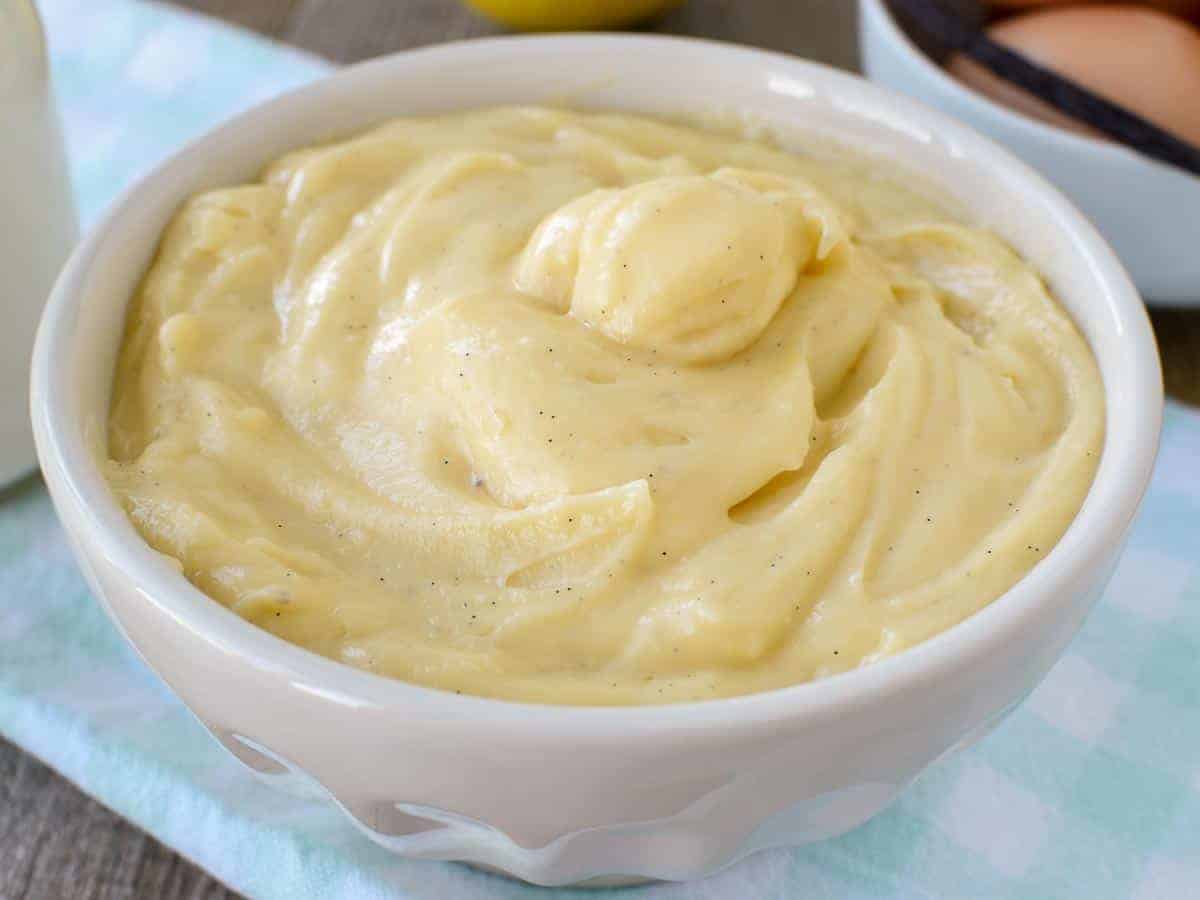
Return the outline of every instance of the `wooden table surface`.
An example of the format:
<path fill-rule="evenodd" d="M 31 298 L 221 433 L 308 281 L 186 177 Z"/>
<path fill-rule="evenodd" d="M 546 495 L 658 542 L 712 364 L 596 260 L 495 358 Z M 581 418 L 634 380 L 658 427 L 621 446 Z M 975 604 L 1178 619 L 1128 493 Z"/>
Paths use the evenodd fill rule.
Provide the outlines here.
<path fill-rule="evenodd" d="M 0 900 L 125 900 L 130 897 L 163 900 L 226 900 L 237 897 L 208 875 L 99 805 L 35 760 L 0 739 Z M 451 0 L 169 0 L 179 5 L 206 12 L 337 61 L 350 62 L 397 50 L 447 40 L 498 33 L 496 28 Z M 712 37 L 791 52 L 852 68 L 856 63 L 852 0 L 692 0 L 656 24 L 655 30 Z M 1200 312 L 1153 310 L 1152 315 L 1163 355 L 1168 392 L 1182 401 L 1200 407 Z"/>

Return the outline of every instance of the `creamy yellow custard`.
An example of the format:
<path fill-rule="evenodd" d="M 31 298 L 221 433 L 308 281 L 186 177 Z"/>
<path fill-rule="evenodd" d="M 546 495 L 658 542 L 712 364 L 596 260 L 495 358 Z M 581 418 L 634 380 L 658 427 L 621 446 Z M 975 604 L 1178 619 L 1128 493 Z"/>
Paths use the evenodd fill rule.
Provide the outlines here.
<path fill-rule="evenodd" d="M 522 700 L 586 704 L 641 704 L 736 695 L 818 679 L 895 653 L 955 625 L 1012 586 L 1054 546 L 1079 508 L 1094 476 L 1105 425 L 1101 381 L 1088 347 L 1032 269 L 990 233 L 967 226 L 883 164 L 794 155 L 759 141 L 641 118 L 510 107 L 391 123 L 352 140 L 292 153 L 270 165 L 257 183 L 194 196 L 175 217 L 129 311 L 110 417 L 108 478 L 138 530 L 204 592 L 277 636 L 363 669 L 450 690 Z"/>

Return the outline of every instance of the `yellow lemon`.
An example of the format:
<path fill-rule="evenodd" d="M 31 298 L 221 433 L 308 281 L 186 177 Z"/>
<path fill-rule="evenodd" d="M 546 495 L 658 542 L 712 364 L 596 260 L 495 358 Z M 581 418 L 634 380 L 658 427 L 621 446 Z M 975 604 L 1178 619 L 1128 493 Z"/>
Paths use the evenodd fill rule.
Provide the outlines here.
<path fill-rule="evenodd" d="M 465 0 L 467 4 L 500 23 L 515 29 L 546 31 L 561 30 L 581 30 L 615 28 L 632 24 L 678 5 L 683 0 Z"/>

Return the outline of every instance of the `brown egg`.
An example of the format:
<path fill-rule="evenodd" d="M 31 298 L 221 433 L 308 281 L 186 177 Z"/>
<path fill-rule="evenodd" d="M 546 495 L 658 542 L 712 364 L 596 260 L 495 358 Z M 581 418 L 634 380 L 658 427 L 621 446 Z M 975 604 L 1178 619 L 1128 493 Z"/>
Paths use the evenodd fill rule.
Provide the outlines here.
<path fill-rule="evenodd" d="M 1172 14 L 1192 18 L 1200 16 L 1200 0 L 1143 0 L 1138 5 L 1148 6 Z M 1001 9 L 1015 10 L 1030 9 L 1037 7 L 1059 6 L 1071 3 L 1079 4 L 1079 0 L 989 0 L 988 5 Z"/>
<path fill-rule="evenodd" d="M 996 41 L 1191 142 L 1200 144 L 1200 31 L 1178 19 L 1143 7 L 1124 5 L 1091 5 L 1034 11 L 1002 20 L 989 28 L 988 33 Z M 1091 131 L 1037 98 L 1004 81 L 962 56 L 951 59 L 948 69 L 969 86 L 996 101 L 1025 114 L 1074 130 Z"/>

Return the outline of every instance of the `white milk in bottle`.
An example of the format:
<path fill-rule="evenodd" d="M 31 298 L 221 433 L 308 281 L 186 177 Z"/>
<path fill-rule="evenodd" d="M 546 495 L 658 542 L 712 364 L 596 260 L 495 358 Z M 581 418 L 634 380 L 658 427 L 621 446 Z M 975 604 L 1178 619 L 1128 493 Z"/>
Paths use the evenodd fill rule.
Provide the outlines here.
<path fill-rule="evenodd" d="M 78 234 L 59 124 L 50 88 L 46 49 L 40 22 L 30 0 L 0 0 L 0 486 L 6 485 L 36 465 L 28 406 L 30 356 L 37 323 L 51 285 Z"/>

